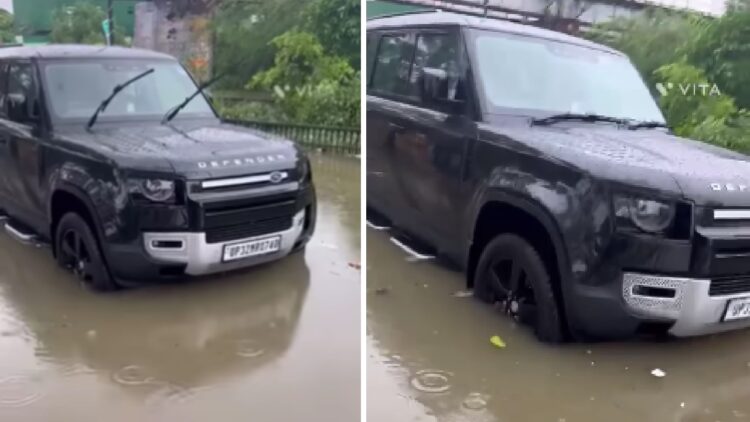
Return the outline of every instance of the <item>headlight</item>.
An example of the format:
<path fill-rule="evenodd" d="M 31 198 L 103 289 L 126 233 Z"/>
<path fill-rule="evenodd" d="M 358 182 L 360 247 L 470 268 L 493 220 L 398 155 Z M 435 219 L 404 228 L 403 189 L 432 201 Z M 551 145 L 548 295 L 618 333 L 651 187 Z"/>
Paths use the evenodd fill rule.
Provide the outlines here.
<path fill-rule="evenodd" d="M 297 174 L 298 178 L 297 178 L 300 182 L 304 182 L 308 180 L 310 176 L 310 166 L 308 157 L 304 157 L 299 160 L 297 167 Z"/>
<path fill-rule="evenodd" d="M 159 179 L 131 179 L 129 182 L 129 193 L 139 195 L 149 200 L 155 202 L 173 202 L 175 198 L 175 181 Z"/>
<path fill-rule="evenodd" d="M 633 197 L 619 196 L 615 196 L 614 201 L 614 208 L 617 219 L 622 222 L 631 223 L 639 229 L 645 232 L 652 233 L 661 233 L 669 229 L 674 221 L 675 215 L 675 205 L 670 203 L 654 200 Z"/>

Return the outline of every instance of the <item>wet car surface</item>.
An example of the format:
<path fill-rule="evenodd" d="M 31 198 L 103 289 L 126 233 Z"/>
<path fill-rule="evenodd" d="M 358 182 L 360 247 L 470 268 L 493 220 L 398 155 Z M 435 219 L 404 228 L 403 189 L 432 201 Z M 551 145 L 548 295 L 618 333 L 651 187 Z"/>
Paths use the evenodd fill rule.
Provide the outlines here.
<path fill-rule="evenodd" d="M 82 288 L 71 275 L 56 266 L 47 249 L 22 246 L 3 233 L 0 242 L 0 421 L 69 421 L 78 420 L 137 421 L 358 420 L 360 412 L 360 272 L 357 267 L 360 253 L 360 160 L 342 157 L 311 155 L 319 200 L 317 232 L 303 253 L 294 254 L 282 260 L 246 270 L 184 282 L 152 286 L 101 295 Z"/>
<path fill-rule="evenodd" d="M 750 329 L 698 338 L 661 340 L 635 339 L 631 341 L 550 346 L 537 341 L 529 327 L 518 325 L 494 308 L 471 297 L 464 289 L 463 275 L 433 261 L 415 261 L 389 241 L 389 232 L 367 229 L 367 342 L 367 372 L 368 420 L 372 422 L 405 421 L 489 422 L 494 421 L 729 421 L 750 419 L 750 403 L 746 399 L 750 385 Z M 489 339 L 497 334 L 506 343 L 504 348 L 493 346 Z"/>

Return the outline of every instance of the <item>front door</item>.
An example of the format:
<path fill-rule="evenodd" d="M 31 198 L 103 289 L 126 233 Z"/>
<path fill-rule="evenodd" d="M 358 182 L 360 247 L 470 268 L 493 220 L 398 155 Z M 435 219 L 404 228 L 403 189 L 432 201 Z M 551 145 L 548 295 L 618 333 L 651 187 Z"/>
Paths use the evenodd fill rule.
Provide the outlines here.
<path fill-rule="evenodd" d="M 392 153 L 396 182 L 408 206 L 417 211 L 420 225 L 419 235 L 444 250 L 459 244 L 464 211 L 469 200 L 466 196 L 465 179 L 468 154 L 476 135 L 476 123 L 468 116 L 467 85 L 467 61 L 461 59 L 465 56 L 460 44 L 460 34 L 457 28 L 422 30 L 415 34 L 415 53 L 409 76 L 410 92 L 416 94 L 415 100 L 401 112 L 408 120 L 394 142 Z M 430 98 L 425 92 L 425 73 L 444 75 L 436 91 L 439 98 Z"/>

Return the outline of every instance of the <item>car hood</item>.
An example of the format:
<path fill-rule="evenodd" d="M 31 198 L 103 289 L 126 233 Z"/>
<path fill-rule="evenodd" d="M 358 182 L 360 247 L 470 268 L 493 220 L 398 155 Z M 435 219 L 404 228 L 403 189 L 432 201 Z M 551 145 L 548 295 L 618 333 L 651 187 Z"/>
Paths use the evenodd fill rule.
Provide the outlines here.
<path fill-rule="evenodd" d="M 570 163 L 598 177 L 632 186 L 680 194 L 700 205 L 745 206 L 750 205 L 750 157 L 739 153 L 701 142 L 679 137 L 658 129 L 629 130 L 616 128 L 610 125 L 588 124 L 559 124 L 551 126 L 492 128 L 492 132 L 520 142 L 537 154 Z"/>
<path fill-rule="evenodd" d="M 174 122 L 168 125 L 155 124 L 127 125 L 102 124 L 94 127 L 91 132 L 78 128 L 63 129 L 57 134 L 69 142 L 82 144 L 114 160 L 124 169 L 147 171 L 169 171 L 190 179 L 217 178 L 294 168 L 302 151 L 291 141 L 253 129 L 212 120 L 189 122 Z"/>

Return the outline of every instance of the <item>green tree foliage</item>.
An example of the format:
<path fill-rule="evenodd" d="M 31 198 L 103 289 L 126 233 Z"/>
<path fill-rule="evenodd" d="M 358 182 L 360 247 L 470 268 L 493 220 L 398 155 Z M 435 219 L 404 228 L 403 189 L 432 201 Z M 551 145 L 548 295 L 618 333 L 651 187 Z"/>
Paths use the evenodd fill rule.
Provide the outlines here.
<path fill-rule="evenodd" d="M 287 120 L 300 123 L 353 126 L 358 125 L 360 120 L 360 100 L 359 73 L 342 57 L 328 54 L 314 34 L 298 31 L 290 31 L 273 39 L 272 44 L 276 49 L 274 65 L 268 69 L 255 75 L 247 86 L 252 89 L 267 90 L 273 92 L 276 104 Z"/>
<path fill-rule="evenodd" d="M 56 10 L 54 14 L 51 35 L 52 42 L 57 43 L 102 44 L 106 44 L 106 40 L 102 28 L 102 22 L 107 18 L 106 14 L 102 8 L 98 6 L 87 2 L 81 1 L 70 7 L 63 7 Z M 124 38 L 115 32 L 115 44 L 124 44 Z"/>
<path fill-rule="evenodd" d="M 688 62 L 704 70 L 708 77 L 719 85 L 725 93 L 735 98 L 738 105 L 744 108 L 750 108 L 750 9 L 743 12 L 729 13 L 720 19 L 712 20 L 700 26 L 699 30 L 692 32 L 684 48 Z"/>
<path fill-rule="evenodd" d="M 313 2 L 306 8 L 306 16 L 305 29 L 316 35 L 328 53 L 347 58 L 353 67 L 360 67 L 360 44 L 361 0 L 318 0 Z"/>
<path fill-rule="evenodd" d="M 272 65 L 275 51 L 270 42 L 276 37 L 304 22 L 304 9 L 307 2 L 303 0 L 269 0 L 265 1 L 225 0 L 219 4 L 215 12 L 214 23 L 215 47 L 214 65 L 216 72 L 227 72 L 220 85 L 226 89 L 241 89 L 254 74 Z"/>
<path fill-rule="evenodd" d="M 667 94 L 660 97 L 659 102 L 669 124 L 678 135 L 711 143 L 750 154 L 750 114 L 747 110 L 750 106 L 750 9 L 746 7 L 750 0 L 736 0 L 729 4 L 728 13 L 718 18 L 709 18 L 697 15 L 659 11 L 649 11 L 637 17 L 617 20 L 596 26 L 588 35 L 591 39 L 611 46 L 628 54 L 652 89 L 659 83 L 673 87 Z"/>
<path fill-rule="evenodd" d="M 665 11 L 656 9 L 649 9 L 641 16 L 634 19 L 621 17 L 609 22 L 595 26 L 587 34 L 587 38 L 627 53 L 651 88 L 655 81 L 654 72 L 663 65 L 678 60 L 680 51 L 686 42 L 686 34 L 693 32 L 700 23 L 696 18 L 681 14 L 669 13 Z"/>
<path fill-rule="evenodd" d="M 11 43 L 15 41 L 15 33 L 13 15 L 8 12 L 4 10 L 0 10 L 0 42 L 5 43 Z"/>

